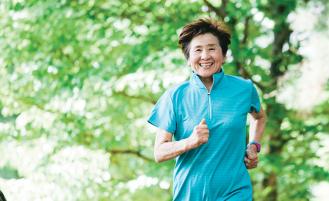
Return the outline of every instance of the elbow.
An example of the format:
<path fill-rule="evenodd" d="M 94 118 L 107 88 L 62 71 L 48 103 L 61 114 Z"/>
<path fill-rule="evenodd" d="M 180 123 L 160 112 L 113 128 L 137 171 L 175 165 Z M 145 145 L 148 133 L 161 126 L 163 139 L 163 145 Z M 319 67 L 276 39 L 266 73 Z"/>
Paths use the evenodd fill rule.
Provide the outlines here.
<path fill-rule="evenodd" d="M 263 120 L 265 124 L 267 121 L 267 116 L 265 112 L 264 111 Z"/>
<path fill-rule="evenodd" d="M 154 158 L 156 163 L 160 163 L 164 160 L 161 160 L 161 158 L 156 157 Z"/>
<path fill-rule="evenodd" d="M 154 151 L 154 159 L 156 163 L 160 163 L 166 160 L 156 151 Z"/>
<path fill-rule="evenodd" d="M 154 160 L 156 163 L 160 163 L 164 161 L 160 158 L 155 157 Z"/>
<path fill-rule="evenodd" d="M 259 114 L 254 117 L 256 121 L 257 120 L 261 122 L 266 123 L 267 119 L 267 116 L 264 110 L 261 110 Z"/>

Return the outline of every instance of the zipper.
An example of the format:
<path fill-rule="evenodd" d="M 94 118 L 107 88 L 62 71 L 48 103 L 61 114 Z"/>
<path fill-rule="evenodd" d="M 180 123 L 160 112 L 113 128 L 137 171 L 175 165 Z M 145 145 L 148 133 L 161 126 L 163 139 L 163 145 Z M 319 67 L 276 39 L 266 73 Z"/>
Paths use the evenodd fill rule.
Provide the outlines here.
<path fill-rule="evenodd" d="M 212 89 L 214 85 L 215 80 L 214 79 L 213 77 L 213 82 L 209 90 L 208 90 L 206 86 L 204 84 L 206 91 L 207 89 L 208 99 L 208 105 L 209 105 L 208 107 L 209 109 L 208 108 L 209 112 L 208 110 L 209 116 L 209 120 L 212 120 L 212 108 L 211 93 Z"/>
<path fill-rule="evenodd" d="M 211 121 L 212 118 L 212 107 L 211 94 L 209 90 L 208 94 L 208 98 L 209 110 L 209 117 Z"/>
<path fill-rule="evenodd" d="M 209 108 L 208 106 L 209 110 L 209 119 L 212 120 L 212 105 L 211 96 L 211 92 L 215 81 L 213 78 L 213 82 L 212 85 L 209 90 L 207 90 L 208 98 L 208 102 Z"/>

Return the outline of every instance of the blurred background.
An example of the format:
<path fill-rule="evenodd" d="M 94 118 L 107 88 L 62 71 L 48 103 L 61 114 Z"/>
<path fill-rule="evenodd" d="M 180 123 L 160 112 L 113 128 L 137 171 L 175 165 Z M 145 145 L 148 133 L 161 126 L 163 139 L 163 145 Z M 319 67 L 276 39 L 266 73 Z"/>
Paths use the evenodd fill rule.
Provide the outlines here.
<path fill-rule="evenodd" d="M 168 201 L 172 199 L 172 173 L 174 161 L 156 164 L 153 159 L 153 143 L 156 131 L 146 121 L 152 107 L 163 92 L 170 87 L 187 79 L 191 73 L 177 44 L 179 32 L 185 24 L 200 17 L 210 17 L 225 21 L 232 31 L 232 42 L 224 69 L 227 74 L 239 75 L 253 80 L 262 98 L 262 103 L 267 112 L 268 122 L 262 143 L 263 147 L 258 168 L 250 171 L 254 187 L 254 201 L 323 201 L 329 198 L 329 65 L 329 2 L 324 0 L 185 0 L 0 0 L 0 187 L 9 201 L 85 201 L 89 200 L 110 201 Z"/>

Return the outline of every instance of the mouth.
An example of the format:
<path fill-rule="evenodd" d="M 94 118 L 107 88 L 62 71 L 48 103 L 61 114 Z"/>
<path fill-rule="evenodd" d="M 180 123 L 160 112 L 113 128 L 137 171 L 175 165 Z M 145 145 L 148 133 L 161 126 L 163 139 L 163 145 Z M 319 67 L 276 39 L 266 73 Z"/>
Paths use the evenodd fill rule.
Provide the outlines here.
<path fill-rule="evenodd" d="M 199 67 L 206 69 L 208 69 L 212 67 L 213 66 L 213 62 L 210 62 L 206 63 L 199 63 Z"/>

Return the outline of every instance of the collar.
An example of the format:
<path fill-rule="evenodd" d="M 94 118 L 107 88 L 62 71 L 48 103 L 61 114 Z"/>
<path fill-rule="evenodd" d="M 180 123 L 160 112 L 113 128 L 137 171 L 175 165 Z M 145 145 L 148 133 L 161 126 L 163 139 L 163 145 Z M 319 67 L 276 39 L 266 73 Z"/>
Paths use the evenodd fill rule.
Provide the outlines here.
<path fill-rule="evenodd" d="M 191 76 L 190 79 L 190 83 L 200 88 L 204 88 L 206 89 L 205 85 L 203 83 L 198 75 L 193 71 Z M 213 84 L 212 89 L 214 89 L 221 81 L 224 76 L 224 70 L 222 67 L 221 71 L 213 74 Z"/>

